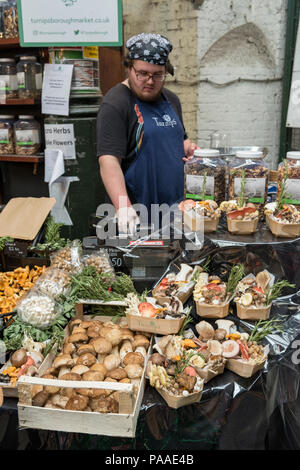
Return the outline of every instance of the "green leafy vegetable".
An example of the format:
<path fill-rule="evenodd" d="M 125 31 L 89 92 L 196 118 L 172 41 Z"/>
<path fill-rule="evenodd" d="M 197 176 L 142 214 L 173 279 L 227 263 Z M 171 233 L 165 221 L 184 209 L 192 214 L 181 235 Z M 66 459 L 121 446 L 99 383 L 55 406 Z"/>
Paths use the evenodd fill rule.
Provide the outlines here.
<path fill-rule="evenodd" d="M 13 238 L 9 237 L 0 237 L 0 250 L 1 252 L 4 248 L 6 243 L 11 243 L 15 240 Z"/>

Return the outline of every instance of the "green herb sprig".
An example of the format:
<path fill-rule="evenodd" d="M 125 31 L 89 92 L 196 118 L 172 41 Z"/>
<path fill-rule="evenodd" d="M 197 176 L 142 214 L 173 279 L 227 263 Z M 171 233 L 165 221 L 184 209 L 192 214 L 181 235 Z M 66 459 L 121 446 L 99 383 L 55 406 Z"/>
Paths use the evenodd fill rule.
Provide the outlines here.
<path fill-rule="evenodd" d="M 51 215 L 47 219 L 45 225 L 45 243 L 38 243 L 35 247 L 30 247 L 32 251 L 36 250 L 45 251 L 55 251 L 65 247 L 66 245 L 70 243 L 70 240 L 61 237 L 60 234 L 61 228 L 65 225 L 61 223 L 56 223 Z"/>
<path fill-rule="evenodd" d="M 204 201 L 205 199 L 206 190 L 207 176 L 207 172 L 206 170 L 203 174 L 202 190 L 201 195 L 201 200 Z"/>
<path fill-rule="evenodd" d="M 240 191 L 237 202 L 238 204 L 238 208 L 243 208 L 246 202 L 245 193 L 246 178 L 245 174 L 245 170 L 241 170 L 241 182 Z"/>
<path fill-rule="evenodd" d="M 183 336 L 184 333 L 189 323 L 191 323 L 193 320 L 191 316 L 191 313 L 192 307 L 189 307 L 189 308 L 185 316 L 184 321 L 178 333 L 177 332 L 178 336 Z"/>
<path fill-rule="evenodd" d="M 269 305 L 280 296 L 284 288 L 295 288 L 295 284 L 292 284 L 285 280 L 281 280 L 283 281 L 277 281 L 274 285 L 269 288 L 266 294 L 266 305 Z"/>
<path fill-rule="evenodd" d="M 262 339 L 266 336 L 277 331 L 282 333 L 283 327 L 283 320 L 273 318 L 269 320 L 260 320 L 256 322 L 254 328 L 249 337 L 248 341 L 254 341 L 258 343 L 262 341 Z"/>
<path fill-rule="evenodd" d="M 195 351 L 184 351 L 180 359 L 177 363 L 175 369 L 175 374 L 176 376 L 183 372 L 185 368 L 189 365 L 190 360 L 194 355 L 198 355 L 199 354 Z"/>
<path fill-rule="evenodd" d="M 240 281 L 244 276 L 244 265 L 240 263 L 234 266 L 233 267 L 230 272 L 229 277 L 227 282 L 226 291 L 227 294 L 233 294 L 236 289 L 237 286 Z"/>
<path fill-rule="evenodd" d="M 288 177 L 288 172 L 289 174 L 287 161 L 286 158 L 283 162 L 284 168 L 284 175 L 282 180 L 280 181 L 278 189 L 278 193 L 277 204 L 276 208 L 275 215 L 283 209 L 283 203 L 284 205 L 286 199 L 291 198 L 291 195 L 287 193 L 286 185 Z"/>

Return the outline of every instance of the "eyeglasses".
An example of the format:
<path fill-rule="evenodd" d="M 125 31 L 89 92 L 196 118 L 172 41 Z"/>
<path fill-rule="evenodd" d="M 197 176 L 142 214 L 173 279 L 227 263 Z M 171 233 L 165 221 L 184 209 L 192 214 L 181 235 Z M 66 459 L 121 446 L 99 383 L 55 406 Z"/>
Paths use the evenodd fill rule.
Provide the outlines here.
<path fill-rule="evenodd" d="M 147 81 L 151 78 L 152 78 L 154 82 L 161 82 L 165 79 L 166 75 L 161 73 L 152 74 L 145 71 L 138 71 L 132 66 L 135 72 L 137 80 L 146 82 Z"/>

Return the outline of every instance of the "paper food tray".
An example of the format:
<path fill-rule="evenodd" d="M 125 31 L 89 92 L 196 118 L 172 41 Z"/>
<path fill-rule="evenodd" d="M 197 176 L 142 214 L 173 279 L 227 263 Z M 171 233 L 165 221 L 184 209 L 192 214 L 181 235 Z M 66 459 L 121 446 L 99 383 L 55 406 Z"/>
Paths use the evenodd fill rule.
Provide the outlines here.
<path fill-rule="evenodd" d="M 237 220 L 231 219 L 227 216 L 227 223 L 228 231 L 231 233 L 239 235 L 244 235 L 251 234 L 255 232 L 256 232 L 258 223 L 258 218 L 251 220 Z"/>
<path fill-rule="evenodd" d="M 300 223 L 290 224 L 285 224 L 278 222 L 273 219 L 267 214 L 266 217 L 266 222 L 269 228 L 273 234 L 274 235 L 278 237 L 295 238 L 300 236 Z"/>

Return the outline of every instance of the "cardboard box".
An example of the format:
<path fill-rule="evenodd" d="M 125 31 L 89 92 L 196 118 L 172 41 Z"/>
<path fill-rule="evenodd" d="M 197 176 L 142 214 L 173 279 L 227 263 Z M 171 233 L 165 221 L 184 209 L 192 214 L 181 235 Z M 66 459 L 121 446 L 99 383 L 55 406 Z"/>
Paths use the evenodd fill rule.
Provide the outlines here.
<path fill-rule="evenodd" d="M 195 284 L 195 282 L 190 281 L 188 282 L 187 282 L 185 286 L 179 288 L 176 294 L 176 296 L 183 304 L 189 299 L 192 294 Z M 163 303 L 170 298 L 166 296 L 159 295 L 158 292 L 158 286 L 152 289 L 152 296 L 156 299 L 158 303 Z"/>
<path fill-rule="evenodd" d="M 238 302 L 236 302 L 237 315 L 240 319 L 253 320 L 265 320 L 269 318 L 271 309 L 271 305 L 264 307 L 257 308 L 252 306 L 246 307 L 242 305 Z"/>
<path fill-rule="evenodd" d="M 293 238 L 300 237 L 300 223 L 289 224 L 285 224 L 278 222 L 273 219 L 267 214 L 266 215 L 266 222 L 269 228 L 273 234 L 274 235 L 278 237 Z"/>

